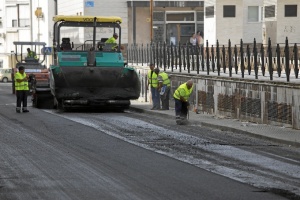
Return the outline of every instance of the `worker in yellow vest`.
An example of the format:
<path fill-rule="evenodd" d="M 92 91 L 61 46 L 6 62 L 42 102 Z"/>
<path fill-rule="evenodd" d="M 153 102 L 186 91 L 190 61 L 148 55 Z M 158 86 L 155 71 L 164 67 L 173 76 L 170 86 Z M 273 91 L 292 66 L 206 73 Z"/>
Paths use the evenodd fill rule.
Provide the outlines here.
<path fill-rule="evenodd" d="M 158 77 L 158 89 L 160 93 L 160 98 L 162 106 L 162 110 L 169 110 L 169 105 L 170 87 L 170 80 L 168 74 L 165 72 L 160 72 L 159 68 L 155 68 L 154 70 Z"/>
<path fill-rule="evenodd" d="M 191 94 L 192 94 L 193 88 L 193 82 L 194 81 L 190 80 L 185 83 L 181 84 L 175 91 L 173 96 L 175 100 L 175 109 L 176 119 L 187 119 L 187 116 L 189 103 L 188 101 Z"/>
<path fill-rule="evenodd" d="M 27 48 L 27 58 L 34 58 L 36 61 L 38 59 L 35 52 L 33 51 L 29 48 Z"/>
<path fill-rule="evenodd" d="M 27 108 L 27 96 L 29 89 L 28 84 L 28 80 L 27 76 L 25 72 L 25 68 L 23 66 L 19 66 L 18 71 L 15 75 L 15 88 L 17 100 L 16 112 L 19 113 L 21 112 L 21 104 L 22 106 L 22 110 L 24 113 L 29 112 Z"/>
<path fill-rule="evenodd" d="M 154 64 L 151 63 L 149 67 L 150 67 L 150 70 L 149 70 L 147 75 L 148 79 L 147 90 L 150 86 L 151 91 L 153 107 L 152 106 L 151 110 L 160 110 L 160 95 L 158 89 L 158 79 L 157 75 L 154 71 Z"/>

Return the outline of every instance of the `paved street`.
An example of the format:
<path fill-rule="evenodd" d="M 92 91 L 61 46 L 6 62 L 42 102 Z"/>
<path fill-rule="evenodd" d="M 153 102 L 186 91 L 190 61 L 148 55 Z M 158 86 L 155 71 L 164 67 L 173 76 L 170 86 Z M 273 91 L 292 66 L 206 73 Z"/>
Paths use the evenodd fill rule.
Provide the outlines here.
<path fill-rule="evenodd" d="M 300 189 L 299 176 L 299 148 L 237 133 L 205 127 L 201 125 L 178 126 L 174 125 L 174 119 L 170 116 L 144 112 L 130 111 L 124 113 L 96 112 L 71 112 L 65 113 L 51 109 L 43 110 L 29 107 L 30 113 L 15 114 L 15 97 L 10 92 L 9 87 L 1 84 L 0 89 L 1 96 L 0 133 L 0 199 L 144 199 L 274 199 L 296 199 Z"/>

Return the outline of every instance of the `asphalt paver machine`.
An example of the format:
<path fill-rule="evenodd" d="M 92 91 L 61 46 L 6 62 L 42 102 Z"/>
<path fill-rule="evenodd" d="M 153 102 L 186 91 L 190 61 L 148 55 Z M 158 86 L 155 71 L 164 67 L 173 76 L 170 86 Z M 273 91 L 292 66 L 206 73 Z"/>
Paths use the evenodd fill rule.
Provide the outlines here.
<path fill-rule="evenodd" d="M 141 88 L 140 83 L 139 76 L 134 68 L 127 65 L 123 58 L 121 42 L 121 25 L 122 19 L 118 17 L 86 16 L 60 16 L 53 16 L 54 25 L 53 52 L 53 63 L 50 67 L 50 85 L 55 107 L 65 110 L 81 107 L 112 109 L 124 110 L 130 107 L 130 100 L 139 98 Z M 114 35 L 118 36 L 114 43 L 109 43 L 105 41 Z"/>

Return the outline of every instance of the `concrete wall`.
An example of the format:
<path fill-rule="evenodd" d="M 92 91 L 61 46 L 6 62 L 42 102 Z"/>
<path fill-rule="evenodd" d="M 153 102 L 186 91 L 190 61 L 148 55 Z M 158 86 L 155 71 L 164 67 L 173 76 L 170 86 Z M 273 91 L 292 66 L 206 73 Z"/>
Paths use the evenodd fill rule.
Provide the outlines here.
<path fill-rule="evenodd" d="M 277 0 L 278 5 L 277 6 L 277 42 L 279 43 L 283 43 L 285 42 L 285 38 L 288 37 L 289 41 L 289 43 L 299 43 L 300 27 L 300 22 L 299 24 L 300 18 L 300 1 L 298 0 Z M 297 5 L 297 17 L 285 17 L 285 5 Z"/>
<path fill-rule="evenodd" d="M 190 103 L 197 106 L 200 112 L 220 116 L 228 117 L 264 124 L 268 124 L 289 127 L 296 129 L 300 129 L 300 85 L 286 84 L 272 82 L 256 81 L 255 83 L 243 79 L 223 78 L 218 77 L 218 78 L 196 75 L 187 75 L 171 73 L 172 75 L 172 93 L 181 84 L 192 78 L 195 83 L 195 88 L 193 94 L 190 99 Z"/>

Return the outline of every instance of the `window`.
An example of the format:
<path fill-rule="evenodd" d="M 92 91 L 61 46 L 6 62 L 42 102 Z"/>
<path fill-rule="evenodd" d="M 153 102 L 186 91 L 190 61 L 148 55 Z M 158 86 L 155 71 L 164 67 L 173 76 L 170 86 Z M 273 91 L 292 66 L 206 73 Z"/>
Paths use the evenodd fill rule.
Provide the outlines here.
<path fill-rule="evenodd" d="M 214 17 L 214 6 L 209 6 L 205 8 L 205 14 L 206 18 L 209 18 Z"/>
<path fill-rule="evenodd" d="M 20 19 L 20 27 L 29 27 L 30 25 L 30 20 L 28 19 Z"/>
<path fill-rule="evenodd" d="M 18 27 L 18 25 L 17 20 L 12 20 L 12 27 Z"/>
<path fill-rule="evenodd" d="M 196 20 L 199 21 L 197 22 L 204 21 L 204 12 L 202 11 L 198 11 L 200 12 L 196 12 L 197 18 L 196 16 Z"/>
<path fill-rule="evenodd" d="M 259 20 L 259 7 L 257 6 L 248 6 L 248 22 L 258 22 Z"/>
<path fill-rule="evenodd" d="M 235 15 L 236 9 L 234 5 L 224 5 L 223 8 L 223 17 L 235 17 Z"/>
<path fill-rule="evenodd" d="M 268 18 L 275 17 L 275 5 L 271 5 L 273 6 L 265 6 L 265 18 Z"/>
<path fill-rule="evenodd" d="M 297 17 L 297 5 L 285 5 L 285 17 Z"/>

